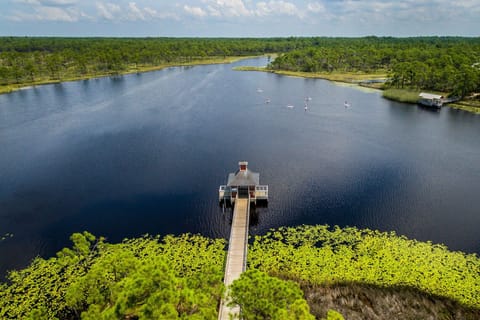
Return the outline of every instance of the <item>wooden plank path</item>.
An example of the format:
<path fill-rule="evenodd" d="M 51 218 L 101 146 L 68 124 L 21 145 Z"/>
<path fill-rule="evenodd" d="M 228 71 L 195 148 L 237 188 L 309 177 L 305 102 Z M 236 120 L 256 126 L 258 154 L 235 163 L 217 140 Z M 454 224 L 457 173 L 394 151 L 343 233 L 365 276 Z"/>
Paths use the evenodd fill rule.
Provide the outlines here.
<path fill-rule="evenodd" d="M 250 209 L 250 200 L 248 199 L 236 198 L 233 216 L 226 263 L 224 281 L 225 286 L 228 287 L 232 282 L 240 277 L 241 273 L 245 271 L 247 258 L 248 233 Z M 234 319 L 238 319 L 240 314 L 240 308 L 238 307 L 231 308 L 227 306 L 228 301 L 222 300 L 219 311 L 219 320 L 229 320 L 232 313 Z"/>

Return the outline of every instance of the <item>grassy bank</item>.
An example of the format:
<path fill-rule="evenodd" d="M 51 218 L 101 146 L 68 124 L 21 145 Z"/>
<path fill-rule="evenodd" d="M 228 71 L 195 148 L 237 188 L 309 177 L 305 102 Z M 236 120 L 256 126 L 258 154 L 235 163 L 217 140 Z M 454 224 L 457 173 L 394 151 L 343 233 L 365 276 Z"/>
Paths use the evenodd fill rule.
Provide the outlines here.
<path fill-rule="evenodd" d="M 421 91 L 417 90 L 405 89 L 399 89 L 392 88 L 384 90 L 382 96 L 387 99 L 400 102 L 416 104 L 418 100 L 419 95 Z"/>
<path fill-rule="evenodd" d="M 464 100 L 460 101 L 457 101 L 459 102 L 449 104 L 448 106 L 452 108 L 461 110 L 474 113 L 476 114 L 480 114 L 480 101 L 478 100 Z"/>
<path fill-rule="evenodd" d="M 16 84 L 0 85 L 0 94 L 12 92 L 20 89 L 38 85 L 52 84 L 57 83 L 90 79 L 96 78 L 116 76 L 120 75 L 136 73 L 140 73 L 164 69 L 165 68 L 179 66 L 188 66 L 212 64 L 217 64 L 232 63 L 239 60 L 255 57 L 253 56 L 232 56 L 228 57 L 214 57 L 189 61 L 187 62 L 179 62 L 156 65 L 131 65 L 124 69 L 117 72 L 100 72 L 81 74 L 81 75 L 71 72 L 63 74 L 59 79 L 53 79 L 49 77 L 39 77 L 33 81 L 23 82 Z"/>
<path fill-rule="evenodd" d="M 322 79 L 339 82 L 352 83 L 359 84 L 363 81 L 377 79 L 385 79 L 387 76 L 386 72 L 367 73 L 359 72 L 304 72 L 294 71 L 276 70 L 260 67 L 240 66 L 242 67 L 235 67 L 234 70 L 241 71 L 256 71 L 269 72 L 281 75 L 306 78 Z"/>

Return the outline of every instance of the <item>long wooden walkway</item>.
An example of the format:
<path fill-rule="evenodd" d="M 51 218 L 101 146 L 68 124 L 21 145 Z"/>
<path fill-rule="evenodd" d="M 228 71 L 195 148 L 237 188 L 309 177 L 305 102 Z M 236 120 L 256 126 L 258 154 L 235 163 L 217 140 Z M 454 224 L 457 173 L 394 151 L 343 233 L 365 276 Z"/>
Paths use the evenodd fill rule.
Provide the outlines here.
<path fill-rule="evenodd" d="M 240 277 L 241 273 L 245 271 L 247 258 L 248 233 L 250 209 L 250 200 L 248 199 L 236 198 L 232 222 L 225 272 L 224 281 L 225 286 L 228 287 L 232 282 Z M 230 320 L 230 314 L 233 315 L 233 319 L 239 319 L 240 308 L 231 308 L 227 306 L 228 301 L 222 300 L 219 312 L 219 320 Z"/>

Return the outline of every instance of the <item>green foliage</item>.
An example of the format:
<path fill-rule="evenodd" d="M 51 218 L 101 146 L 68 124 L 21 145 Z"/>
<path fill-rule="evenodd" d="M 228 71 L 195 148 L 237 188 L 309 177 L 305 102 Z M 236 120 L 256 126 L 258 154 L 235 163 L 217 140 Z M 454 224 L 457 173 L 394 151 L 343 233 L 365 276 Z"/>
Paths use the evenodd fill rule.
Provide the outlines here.
<path fill-rule="evenodd" d="M 0 319 L 217 319 L 218 304 L 223 293 L 223 277 L 225 257 L 225 241 L 208 239 L 197 235 L 167 236 L 163 238 L 147 236 L 126 240 L 117 244 L 109 244 L 87 232 L 72 234 L 73 247 L 63 249 L 50 259 L 35 258 L 29 267 L 22 270 L 9 272 L 7 283 L 0 283 Z M 231 285 L 231 303 L 241 305 L 245 319 L 313 319 L 298 283 L 312 287 L 333 284 L 359 283 L 387 288 L 404 287 L 414 288 L 435 296 L 442 296 L 459 302 L 468 307 L 480 308 L 480 259 L 475 255 L 449 251 L 445 246 L 411 240 L 391 233 L 321 225 L 274 229 L 264 236 L 257 236 L 249 249 L 249 270 Z M 343 319 L 340 314 L 332 310 L 326 315 L 328 319 Z"/>
<path fill-rule="evenodd" d="M 217 315 L 217 305 L 223 290 L 223 269 L 225 254 L 225 244 L 223 240 L 210 240 L 197 235 L 167 236 L 160 243 L 159 239 L 147 236 L 124 241 L 118 244 L 108 244 L 88 233 L 72 234 L 73 247 L 64 249 L 58 253 L 56 258 L 47 259 L 36 258 L 28 268 L 9 273 L 9 282 L 0 286 L 0 318 L 5 319 L 112 319 L 127 318 L 150 319 L 215 319 Z"/>
<path fill-rule="evenodd" d="M 309 313 L 309 307 L 307 303 L 303 298 L 303 294 L 299 286 L 295 282 L 282 280 L 274 277 L 268 276 L 266 273 L 253 269 L 243 273 L 240 278 L 233 282 L 230 288 L 231 301 L 229 306 L 240 305 L 242 312 L 242 318 L 246 320 L 259 320 L 263 319 L 282 320 L 292 320 L 296 319 L 313 320 L 314 316 Z"/>
<path fill-rule="evenodd" d="M 387 38 L 367 37 L 350 39 L 340 38 L 322 38 L 313 46 L 292 51 L 280 56 L 271 63 L 269 68 L 276 70 L 311 72 L 359 72 L 370 73 L 382 71 L 389 71 L 391 80 L 390 85 L 396 88 L 408 88 L 425 89 L 444 92 L 449 92 L 453 95 L 463 97 L 471 93 L 480 91 L 480 68 L 476 67 L 480 58 L 480 38 L 429 37 L 409 38 Z"/>
<path fill-rule="evenodd" d="M 402 89 L 394 88 L 390 88 L 388 89 L 387 89 L 382 92 L 382 96 L 388 99 L 408 103 L 417 103 L 419 99 L 419 97 L 420 91 L 416 90 Z"/>
<path fill-rule="evenodd" d="M 312 44 L 312 38 L 237 39 L 187 38 L 84 38 L 0 37 L 0 85 L 23 84 L 33 83 L 36 81 L 45 82 L 89 76 L 102 75 L 115 75 L 127 71 L 138 71 L 158 66 L 187 64 L 193 61 L 199 61 L 230 56 L 247 56 L 286 51 L 307 46 Z"/>
<path fill-rule="evenodd" d="M 440 37 L 396 38 L 384 37 L 343 38 L 325 38 L 321 37 L 299 38 L 230 39 L 194 38 L 52 38 L 0 37 L 0 86 L 41 82 L 43 83 L 89 76 L 104 75 L 114 75 L 129 71 L 138 71 L 159 66 L 185 64 L 208 59 L 231 56 L 244 56 L 274 53 L 283 53 L 270 63 L 269 69 L 312 73 L 319 72 L 361 73 L 390 72 L 391 87 L 423 89 L 446 92 L 462 97 L 474 92 L 480 91 L 480 38 Z"/>
<path fill-rule="evenodd" d="M 36 318 L 41 319 L 68 318 L 72 311 L 66 308 L 65 295 L 68 287 L 74 282 L 76 277 L 85 274 L 93 258 L 98 252 L 98 245 L 103 244 L 103 239 L 97 239 L 87 232 L 74 234 L 71 238 L 74 243 L 73 247 L 58 253 L 58 257 L 49 259 L 35 258 L 28 268 L 18 271 L 11 272 L 8 276 L 9 283 L 0 292 L 0 319 L 11 319 Z"/>
<path fill-rule="evenodd" d="M 327 313 L 325 320 L 344 320 L 344 317 L 338 312 L 334 310 L 329 310 Z"/>
<path fill-rule="evenodd" d="M 266 272 L 272 275 L 295 280 L 305 283 L 324 285 L 324 284 L 358 282 L 386 287 L 402 286 L 413 287 L 434 295 L 448 297 L 470 307 L 480 307 L 480 259 L 475 255 L 449 251 L 445 246 L 410 240 L 392 233 L 336 227 L 332 229 L 324 225 L 318 226 L 302 226 L 294 228 L 281 228 L 270 232 L 264 236 L 255 238 L 253 245 L 249 249 L 249 266 Z"/>

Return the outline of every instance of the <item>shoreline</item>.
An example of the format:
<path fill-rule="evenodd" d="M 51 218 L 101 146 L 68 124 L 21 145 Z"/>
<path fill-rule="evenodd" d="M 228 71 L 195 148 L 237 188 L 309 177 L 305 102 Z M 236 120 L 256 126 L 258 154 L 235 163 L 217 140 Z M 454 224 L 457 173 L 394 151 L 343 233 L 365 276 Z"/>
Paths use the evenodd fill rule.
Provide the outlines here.
<path fill-rule="evenodd" d="M 322 79 L 331 81 L 357 85 L 357 86 L 364 87 L 377 90 L 381 90 L 379 83 L 375 83 L 370 85 L 366 85 L 366 81 L 371 80 L 385 80 L 387 77 L 387 73 L 382 72 L 380 73 L 346 73 L 348 72 L 340 73 L 330 73 L 316 72 L 316 73 L 296 71 L 290 71 L 267 69 L 263 67 L 257 67 L 241 66 L 239 67 L 235 67 L 234 70 L 239 71 L 254 71 L 267 72 L 287 76 L 303 78 Z"/>
<path fill-rule="evenodd" d="M 389 90 L 403 91 L 403 95 L 409 95 L 420 90 L 398 89 L 384 89 L 383 84 L 387 77 L 387 72 L 371 73 L 347 73 L 335 72 L 329 73 L 321 72 L 311 73 L 313 72 L 290 71 L 268 69 L 264 67 L 243 66 L 233 67 L 233 70 L 240 71 L 254 71 L 274 73 L 278 75 L 302 78 L 317 79 L 321 79 L 339 83 L 352 85 L 353 87 L 362 88 L 383 92 L 382 97 L 389 100 L 405 103 L 416 104 L 411 97 L 406 99 L 388 94 Z M 27 82 L 16 84 L 0 85 L 0 94 L 6 94 L 17 91 L 30 89 L 37 86 L 101 78 L 121 76 L 130 74 L 151 72 L 173 67 L 204 65 L 215 64 L 230 64 L 241 60 L 266 56 L 275 56 L 271 54 L 266 54 L 255 56 L 233 56 L 221 58 L 215 57 L 187 62 L 181 63 L 171 63 L 154 66 L 141 66 L 131 67 L 118 73 L 109 73 L 89 74 L 78 76 L 72 76 L 61 79 L 44 79 L 32 82 Z M 472 103 L 466 99 L 445 105 L 451 108 L 476 114 L 480 114 L 480 103 Z"/>
<path fill-rule="evenodd" d="M 455 109 L 464 111 L 480 115 L 480 103 L 478 103 L 478 106 L 474 106 L 468 105 L 468 101 L 462 100 L 455 103 L 451 103 L 446 106 L 448 106 L 453 109 Z"/>
<path fill-rule="evenodd" d="M 366 88 L 383 92 L 382 97 L 386 99 L 398 102 L 413 104 L 417 104 L 418 96 L 420 90 L 396 89 L 383 89 L 383 83 L 367 83 L 368 80 L 383 80 L 387 78 L 387 73 L 373 73 L 369 74 L 365 73 L 316 73 L 275 70 L 259 67 L 242 66 L 240 67 L 235 67 L 234 70 L 241 71 L 252 71 L 267 72 L 285 76 L 316 79 L 322 79 L 334 82 L 350 84 L 356 87 Z M 451 108 L 468 112 L 475 114 L 480 114 L 480 104 L 473 104 L 464 99 L 457 102 L 444 105 Z M 389 94 L 390 90 L 401 92 L 400 96 Z M 413 93 L 416 98 L 411 98 Z M 404 96 L 408 96 L 405 100 Z"/>
<path fill-rule="evenodd" d="M 258 56 L 233 56 L 221 58 L 219 57 L 215 57 L 187 62 L 181 63 L 171 63 L 153 66 L 144 66 L 130 67 L 117 73 L 107 73 L 89 74 L 74 76 L 67 76 L 61 79 L 41 79 L 37 81 L 29 82 L 25 82 L 17 84 L 0 85 L 0 94 L 5 94 L 21 90 L 26 90 L 37 86 L 62 83 L 67 82 L 86 80 L 109 77 L 121 76 L 130 74 L 152 72 L 172 67 L 193 66 L 199 65 L 220 64 L 230 64 L 242 60 L 252 58 L 261 57 L 262 55 Z"/>

